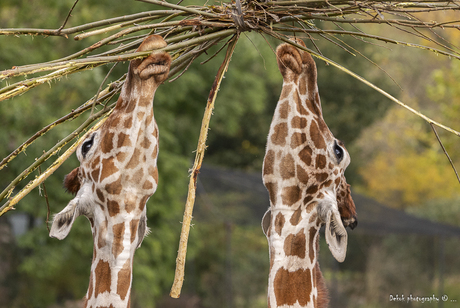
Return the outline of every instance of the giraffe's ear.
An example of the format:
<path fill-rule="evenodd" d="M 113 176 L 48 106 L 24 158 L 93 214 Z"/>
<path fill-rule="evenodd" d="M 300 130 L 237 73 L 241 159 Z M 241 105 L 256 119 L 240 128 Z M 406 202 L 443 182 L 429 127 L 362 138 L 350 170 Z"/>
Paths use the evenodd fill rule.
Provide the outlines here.
<path fill-rule="evenodd" d="M 78 204 L 78 198 L 75 198 L 69 202 L 69 203 L 62 211 L 55 215 L 53 221 L 50 232 L 50 237 L 56 238 L 60 240 L 64 239 L 69 233 L 76 218 L 81 215 Z"/>
<path fill-rule="evenodd" d="M 326 224 L 325 231 L 326 241 L 333 256 L 338 262 L 342 262 L 345 260 L 347 247 L 347 233 L 345 228 L 342 223 L 340 215 L 338 210 L 334 209 L 329 209 L 326 216 Z"/>
<path fill-rule="evenodd" d="M 77 167 L 68 174 L 65 177 L 63 185 L 67 192 L 69 192 L 75 195 L 78 191 L 80 188 L 80 181 L 78 176 L 79 174 L 79 167 Z"/>
<path fill-rule="evenodd" d="M 149 234 L 150 234 L 150 228 L 147 227 L 147 219 L 145 214 L 143 214 L 140 219 L 138 227 L 138 243 L 136 249 L 140 247 L 144 238 Z"/>
<path fill-rule="evenodd" d="M 261 226 L 263 231 L 267 238 L 269 236 L 268 232 L 271 224 L 271 211 L 269 208 L 264 215 L 262 219 Z"/>
<path fill-rule="evenodd" d="M 347 247 L 347 233 L 345 228 L 343 225 L 337 205 L 337 201 L 330 195 L 326 194 L 325 198 L 318 203 L 317 209 L 318 215 L 322 222 L 326 224 L 325 229 L 325 233 L 326 241 L 333 256 L 339 262 L 343 262 L 345 259 Z"/>

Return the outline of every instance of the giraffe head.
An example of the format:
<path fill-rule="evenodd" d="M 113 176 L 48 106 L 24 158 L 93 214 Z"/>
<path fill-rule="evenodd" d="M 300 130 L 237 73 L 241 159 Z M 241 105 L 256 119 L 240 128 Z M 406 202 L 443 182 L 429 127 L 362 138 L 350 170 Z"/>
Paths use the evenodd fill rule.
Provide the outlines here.
<path fill-rule="evenodd" d="M 357 225 L 355 206 L 350 194 L 350 190 L 344 175 L 345 170 L 350 163 L 350 156 L 343 143 L 334 137 L 323 118 L 321 104 L 317 84 L 317 75 L 316 66 L 310 54 L 289 44 L 283 44 L 277 47 L 276 53 L 279 69 L 283 77 L 283 87 L 280 99 L 273 119 L 264 162 L 264 180 L 269 191 L 273 209 L 274 200 L 282 199 L 283 207 L 287 205 L 291 208 L 304 209 L 310 214 L 315 207 L 315 212 L 320 223 L 326 225 L 326 240 L 333 255 L 338 261 L 342 262 L 346 256 L 347 237 L 346 226 L 353 228 Z M 269 214 L 262 222 L 265 233 L 270 224 L 271 218 Z M 279 165 L 279 180 L 272 180 L 276 173 L 275 160 Z M 298 39 L 297 44 L 305 46 L 303 42 Z M 276 182 L 276 189 L 272 188 Z"/>
<path fill-rule="evenodd" d="M 51 237 L 63 239 L 68 235 L 76 217 L 82 215 L 88 217 L 95 237 L 97 234 L 98 246 L 102 245 L 112 231 L 107 229 L 109 225 L 119 224 L 124 220 L 131 220 L 130 229 L 132 239 L 136 238 L 138 248 L 148 230 L 146 224 L 145 205 L 148 199 L 156 190 L 158 175 L 156 165 L 158 150 L 158 130 L 153 115 L 152 103 L 154 94 L 157 88 L 168 76 L 171 59 L 168 53 L 154 51 L 148 57 L 131 61 L 125 83 L 113 112 L 100 128 L 88 135 L 76 152 L 80 165 L 65 177 L 64 186 L 68 191 L 76 195 L 62 211 L 55 215 L 50 233 Z M 165 47 L 166 43 L 159 35 L 150 35 L 142 43 L 136 51 L 147 51 Z"/>

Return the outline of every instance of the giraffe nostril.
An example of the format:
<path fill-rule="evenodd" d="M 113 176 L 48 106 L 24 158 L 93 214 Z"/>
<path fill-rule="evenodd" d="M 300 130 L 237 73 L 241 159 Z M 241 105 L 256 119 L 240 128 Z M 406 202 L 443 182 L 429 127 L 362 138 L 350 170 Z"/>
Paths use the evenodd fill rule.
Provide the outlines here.
<path fill-rule="evenodd" d="M 358 225 L 358 221 L 355 216 L 354 218 L 353 216 L 352 220 L 353 222 L 349 224 L 349 226 L 352 230 Z"/>

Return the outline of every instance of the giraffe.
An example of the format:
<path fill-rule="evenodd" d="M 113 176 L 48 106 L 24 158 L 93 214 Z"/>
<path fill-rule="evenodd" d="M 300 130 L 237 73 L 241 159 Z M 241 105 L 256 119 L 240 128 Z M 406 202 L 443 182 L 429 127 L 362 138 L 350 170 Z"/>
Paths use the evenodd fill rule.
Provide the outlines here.
<path fill-rule="evenodd" d="M 350 157 L 342 142 L 334 137 L 323 119 L 316 78 L 316 66 L 310 54 L 286 43 L 277 47 L 276 53 L 279 69 L 283 77 L 283 88 L 271 123 L 263 166 L 263 181 L 269 193 L 270 207 L 262 219 L 262 228 L 269 242 L 270 264 L 268 287 L 268 307 L 327 307 L 329 301 L 327 290 L 317 259 L 320 227 L 325 224 L 326 241 L 332 254 L 339 262 L 343 262 L 346 254 L 347 234 L 345 229 L 348 225 L 353 229 L 357 224 L 355 206 L 350 193 L 350 187 L 345 180 L 344 171 L 350 162 Z M 299 39 L 298 44 L 305 46 Z"/>
<path fill-rule="evenodd" d="M 64 185 L 68 191 L 76 195 L 62 211 L 55 215 L 49 235 L 62 240 L 67 236 L 76 217 L 83 215 L 90 221 L 93 237 L 94 247 L 89 286 L 86 294 L 84 307 L 130 307 L 133 257 L 136 249 L 140 246 L 148 232 L 146 213 L 146 203 L 157 187 L 158 179 L 157 163 L 158 149 L 158 128 L 154 118 L 153 107 L 153 100 L 156 89 L 167 78 L 172 58 L 165 52 L 153 52 L 147 58 L 132 60 L 129 66 L 127 77 L 113 112 L 99 129 L 89 135 L 77 150 L 77 156 L 81 165 L 65 176 Z M 166 43 L 159 35 L 150 35 L 142 43 L 136 51 L 147 51 L 165 47 Z"/>

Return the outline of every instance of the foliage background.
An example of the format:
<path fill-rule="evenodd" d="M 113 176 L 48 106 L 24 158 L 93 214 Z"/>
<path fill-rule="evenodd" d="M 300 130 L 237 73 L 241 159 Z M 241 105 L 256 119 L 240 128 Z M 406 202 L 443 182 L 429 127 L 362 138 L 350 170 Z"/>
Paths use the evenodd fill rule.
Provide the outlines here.
<path fill-rule="evenodd" d="M 389 102 L 362 84 L 317 60 L 320 91 L 326 122 L 337 137 L 345 141 L 352 157 L 352 163 L 346 176 L 354 189 L 388 205 L 429 219 L 460 226 L 460 200 L 458 183 L 428 124 Z M 222 57 L 218 56 L 203 66 L 197 60 L 179 80 L 162 85 L 155 97 L 155 112 L 160 131 L 160 187 L 148 203 L 149 225 L 153 231 L 136 254 L 134 270 L 133 307 L 166 307 L 169 303 L 165 298 L 171 286 L 188 175 L 207 97 Z M 15 212 L 0 218 L 0 227 L 6 225 L 17 212 L 27 219 L 27 232 L 17 237 L 9 236 L 5 231 L 0 242 L 0 307 L 61 307 L 83 297 L 87 287 L 92 249 L 91 231 L 85 219 L 78 219 L 64 242 L 49 238 L 45 223 L 47 208 L 43 192 L 38 190 L 21 201 Z M 190 240 L 184 296 L 199 307 L 264 307 L 268 262 L 268 248 L 260 227 L 249 219 L 244 223 L 237 223 L 249 215 L 238 205 L 239 195 L 213 196 L 211 191 L 208 197 L 226 200 L 227 204 L 221 208 L 197 210 L 207 214 L 195 218 Z M 209 136 L 205 162 L 218 166 L 249 171 L 260 171 L 265 148 L 266 135 L 281 87 L 281 79 L 272 49 L 278 44 L 272 40 L 267 42 L 255 33 L 249 33 L 240 40 L 218 96 Z M 320 261 L 327 280 L 342 299 L 343 307 L 388 307 L 388 294 L 410 292 L 427 295 L 438 291 L 436 255 L 440 244 L 433 239 L 395 236 L 372 238 L 350 234 L 349 255 L 345 264 L 339 266 L 326 254 L 327 248 L 323 247 Z M 451 127 L 460 128 L 459 62 L 398 46 L 376 46 L 353 39 L 346 41 L 378 64 L 399 84 L 403 91 L 380 69 L 360 56 L 355 56 L 336 46 L 320 41 L 315 42 L 323 53 Z M 36 131 L 90 98 L 97 90 L 110 67 L 100 67 L 88 72 L 75 74 L 58 82 L 36 88 L 17 98 L 0 103 L 0 157 L 6 156 Z M 2 36 L 0 40 L 0 70 L 20 65 L 51 60 L 73 53 L 95 42 L 96 37 L 80 41 L 58 37 L 24 37 Z M 59 28 L 74 0 L 27 1 L 2 0 L 0 4 L 0 28 L 22 27 Z M 69 22 L 70 26 L 110 17 L 154 9 L 149 4 L 137 2 L 89 0 L 78 4 Z M 51 131 L 1 171 L 0 184 L 2 188 L 26 165 L 77 127 L 82 120 L 77 119 L 56 130 Z M 61 187 L 63 176 L 79 164 L 74 155 L 46 183 L 51 214 L 59 212 L 71 198 Z M 458 238 L 446 241 L 447 269 L 445 292 L 460 301 L 460 263 L 454 256 L 459 254 Z M 443 141 L 454 162 L 459 163 L 460 151 L 457 137 L 440 132 Z M 109 81 L 113 81 L 126 71 L 127 63 L 118 65 Z M 375 27 L 367 29 L 376 33 L 397 30 Z M 458 34 L 448 34 L 451 41 L 458 41 Z M 232 279 L 228 279 L 230 264 Z"/>

